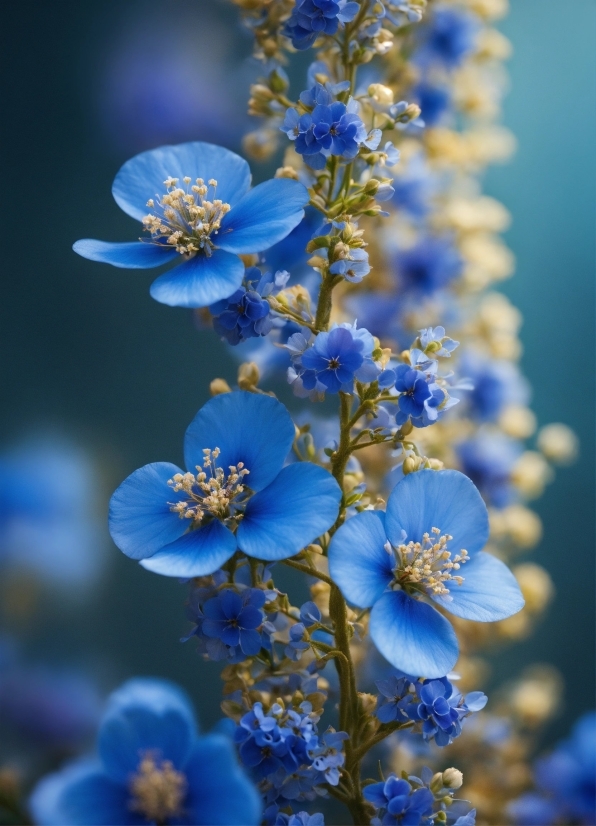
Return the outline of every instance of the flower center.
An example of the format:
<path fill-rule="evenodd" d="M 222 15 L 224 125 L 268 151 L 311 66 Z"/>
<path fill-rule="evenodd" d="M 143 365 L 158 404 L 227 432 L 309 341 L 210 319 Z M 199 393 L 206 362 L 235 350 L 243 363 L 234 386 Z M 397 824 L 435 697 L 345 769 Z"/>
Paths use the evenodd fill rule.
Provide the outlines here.
<path fill-rule="evenodd" d="M 151 755 L 146 755 L 140 762 L 137 772 L 130 781 L 130 791 L 132 795 L 129 807 L 132 811 L 137 812 L 144 816 L 147 821 L 159 824 L 166 823 L 169 818 L 176 817 L 182 814 L 182 806 L 187 790 L 187 782 L 184 774 L 175 770 L 170 761 L 156 761 Z"/>
<path fill-rule="evenodd" d="M 183 492 L 187 494 L 187 499 L 170 504 L 170 510 L 179 514 L 180 518 L 190 519 L 199 524 L 207 514 L 223 520 L 230 515 L 230 504 L 245 491 L 244 478 L 250 472 L 241 461 L 235 466 L 230 466 L 227 476 L 223 468 L 217 466 L 216 462 L 220 454 L 220 450 L 217 446 L 214 450 L 203 449 L 204 460 L 202 466 L 196 466 L 197 473 L 176 474 L 167 483 L 176 492 Z"/>
<path fill-rule="evenodd" d="M 329 361 L 329 369 L 333 370 L 339 368 L 340 364 L 339 359 L 335 358 L 331 358 Z"/>
<path fill-rule="evenodd" d="M 182 179 L 185 185 L 185 189 L 178 187 L 179 179 L 170 177 L 164 182 L 167 191 L 161 198 L 151 199 L 146 204 L 154 211 L 143 218 L 143 226 L 151 235 L 152 242 L 171 245 L 181 254 L 188 255 L 202 252 L 210 257 L 215 246 L 212 237 L 218 233 L 223 218 L 232 207 L 216 198 L 217 181 L 211 178 L 206 185 L 201 177 L 189 188 L 192 179 L 187 176 Z"/>
<path fill-rule="evenodd" d="M 391 587 L 396 590 L 402 589 L 409 593 L 424 593 L 428 595 L 449 595 L 449 588 L 445 585 L 452 582 L 460 586 L 465 579 L 455 573 L 469 558 L 468 553 L 464 548 L 453 558 L 446 544 L 454 538 L 448 534 L 442 535 L 440 529 L 432 527 L 431 534 L 424 533 L 421 542 L 410 542 L 393 548 L 388 541 L 385 546 L 386 550 L 394 555 L 396 563 L 394 567 L 395 579 Z"/>

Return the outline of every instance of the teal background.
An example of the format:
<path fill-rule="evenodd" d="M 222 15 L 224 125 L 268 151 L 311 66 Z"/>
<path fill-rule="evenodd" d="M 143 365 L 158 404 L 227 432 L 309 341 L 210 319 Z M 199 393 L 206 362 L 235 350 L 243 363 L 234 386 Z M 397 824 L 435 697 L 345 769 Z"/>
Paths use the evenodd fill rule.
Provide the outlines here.
<path fill-rule="evenodd" d="M 208 383 L 215 374 L 233 378 L 234 364 L 212 334 L 196 332 L 188 312 L 162 307 L 148 297 L 149 274 L 107 268 L 75 257 L 69 246 L 81 236 L 128 240 L 135 228 L 110 198 L 113 173 L 132 152 L 110 139 L 98 104 L 101 73 L 115 41 L 153 4 L 104 0 L 100 5 L 64 0 L 54 4 L 3 5 L 3 144 L 3 290 L 0 312 L 2 406 L 0 424 L 7 444 L 29 426 L 50 421 L 92 445 L 100 461 L 105 486 L 104 509 L 110 493 L 124 476 L 147 461 L 182 459 L 182 433 L 208 395 Z M 568 692 L 563 713 L 548 733 L 558 737 L 594 699 L 594 492 L 594 193 L 596 4 L 591 0 L 513 0 L 511 14 L 501 27 L 513 43 L 515 54 L 509 65 L 512 90 L 505 103 L 505 122 L 516 134 L 520 147 L 512 163 L 490 170 L 485 187 L 513 213 L 513 225 L 506 238 L 518 259 L 517 276 L 503 288 L 525 315 L 523 367 L 534 388 L 534 407 L 540 423 L 567 421 L 580 436 L 582 455 L 577 465 L 560 471 L 537 507 L 546 527 L 543 541 L 533 558 L 547 566 L 557 587 L 558 599 L 533 638 L 505 652 L 495 664 L 499 680 L 535 660 L 551 662 L 564 672 Z M 42 608 L 42 617 L 18 630 L 30 650 L 61 661 L 74 658 L 95 668 L 106 690 L 132 674 L 160 674 L 184 683 L 197 699 L 205 726 L 218 719 L 218 665 L 206 665 L 178 638 L 187 628 L 182 605 L 186 588 L 173 581 L 148 574 L 113 548 L 110 578 L 77 616 L 48 601 Z M 237 33 L 233 8 L 203 0 L 197 6 L 218 15 L 226 37 L 225 49 L 241 57 L 250 51 L 249 41 Z M 172 0 L 170 5 L 181 21 L 198 2 Z M 199 82 L 210 83 L 209 71 Z"/>

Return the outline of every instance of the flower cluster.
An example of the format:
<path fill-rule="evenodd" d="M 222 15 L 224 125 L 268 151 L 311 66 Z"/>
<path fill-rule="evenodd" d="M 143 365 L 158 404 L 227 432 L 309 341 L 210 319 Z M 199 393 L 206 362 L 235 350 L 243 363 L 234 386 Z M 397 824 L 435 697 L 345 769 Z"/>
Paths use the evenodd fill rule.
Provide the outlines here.
<path fill-rule="evenodd" d="M 130 474 L 111 497 L 109 523 L 112 538 L 123 553 L 154 573 L 191 581 L 189 612 L 200 654 L 223 665 L 223 705 L 241 761 L 258 787 L 267 826 L 323 826 L 323 813 L 307 811 L 316 799 L 334 795 L 358 823 L 473 826 L 476 812 L 453 796 L 464 780 L 459 769 L 361 777 L 376 761 L 365 759 L 386 737 L 396 765 L 402 744 L 416 739 L 431 761 L 429 743 L 466 752 L 459 734 L 481 728 L 486 695 L 467 686 L 480 667 L 469 655 L 482 641 L 522 635 L 528 612 L 541 613 L 549 581 L 527 568 L 514 575 L 505 563 L 514 545 L 529 547 L 540 533 L 523 503 L 540 491 L 551 470 L 548 462 L 572 449 L 569 438 L 544 431 L 534 452 L 524 448 L 535 426 L 517 359 L 519 318 L 505 297 L 482 292 L 512 272 L 512 258 L 498 237 L 509 221 L 503 206 L 479 193 L 477 174 L 508 151 L 507 137 L 492 126 L 498 106 L 503 37 L 487 24 L 500 0 L 354 2 L 345 0 L 235 0 L 251 28 L 264 75 L 252 86 L 248 111 L 262 122 L 244 144 L 260 161 L 285 150 L 274 178 L 251 189 L 248 163 L 229 150 L 198 142 L 151 150 L 127 162 L 116 176 L 113 191 L 118 206 L 141 223 L 143 238 L 120 245 L 85 239 L 74 246 L 83 257 L 133 269 L 175 264 L 152 284 L 151 295 L 166 305 L 209 309 L 216 334 L 250 358 L 238 370 L 238 390 L 219 378 L 185 434 L 184 469 L 165 461 L 149 464 Z M 195 736 L 186 702 L 169 686 L 133 683 L 116 694 L 100 733 L 101 766 L 48 780 L 34 795 L 34 812 L 41 823 L 85 817 L 93 795 L 116 795 L 118 817 L 156 822 L 257 822 L 259 814 L 253 790 L 230 758 L 228 743 Z M 339 405 L 338 418 L 330 421 L 301 412 L 294 419 L 275 395 L 284 372 L 297 398 Z M 310 597 L 300 606 L 274 584 L 274 562 L 309 577 Z M 284 54 L 316 48 L 300 97 L 293 99 Z M 586 817 L 579 790 L 571 806 L 559 805 L 553 817 Z M 564 746 L 545 767 L 573 762 L 574 747 Z M 398 674 L 383 680 L 372 646 Z M 459 660 L 464 675 L 461 693 L 448 676 Z M 580 773 L 576 765 L 562 784 L 571 787 Z M 335 726 L 317 731 L 325 711 Z M 515 806 L 525 817 L 523 796 Z"/>

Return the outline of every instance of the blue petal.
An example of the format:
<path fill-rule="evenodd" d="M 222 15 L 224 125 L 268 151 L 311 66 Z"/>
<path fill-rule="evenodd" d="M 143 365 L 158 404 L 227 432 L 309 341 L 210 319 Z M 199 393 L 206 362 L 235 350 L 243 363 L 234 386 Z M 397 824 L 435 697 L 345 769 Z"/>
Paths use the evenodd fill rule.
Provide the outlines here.
<path fill-rule="evenodd" d="M 59 772 L 51 774 L 40 781 L 34 790 L 29 803 L 35 822 L 41 826 L 121 826 L 132 823 L 139 823 L 143 820 L 132 813 L 129 807 L 130 795 L 126 786 L 109 779 L 102 769 L 99 761 L 85 759 L 69 765 Z"/>
<path fill-rule="evenodd" d="M 244 265 L 238 257 L 222 250 L 215 250 L 209 257 L 202 253 L 198 253 L 160 276 L 151 284 L 150 295 L 159 302 L 171 306 L 197 308 L 204 307 L 230 296 L 238 289 L 244 276 Z"/>
<path fill-rule="evenodd" d="M 467 476 L 457 471 L 451 470 L 439 471 L 423 470 L 408 475 L 396 485 L 389 498 L 386 511 L 386 530 L 391 543 L 398 546 L 402 541 L 402 528 L 407 536 L 407 541 L 420 541 L 424 533 L 436 527 L 444 534 L 453 535 L 453 541 L 450 547 L 454 550 L 466 549 L 471 556 L 481 550 L 487 542 L 489 530 L 487 509 L 477 489 Z"/>
<path fill-rule="evenodd" d="M 191 531 L 165 547 L 150 558 L 141 561 L 141 565 L 146 569 L 155 573 L 184 579 L 211 574 L 224 564 L 235 553 L 237 546 L 236 539 L 229 529 L 216 519 L 206 525 Z"/>
<path fill-rule="evenodd" d="M 92 239 L 81 239 L 73 244 L 73 250 L 86 259 L 107 263 L 120 268 L 144 269 L 157 267 L 181 257 L 177 251 L 169 247 L 148 242 L 137 241 L 133 242 L 108 242 Z"/>
<path fill-rule="evenodd" d="M 308 191 L 300 182 L 284 179 L 273 179 L 259 185 L 249 192 L 223 219 L 219 233 L 214 240 L 219 248 L 236 253 L 256 253 L 268 248 L 285 238 L 300 222 L 304 216 L 304 207 L 309 201 Z"/>
<path fill-rule="evenodd" d="M 348 601 L 357 606 L 364 608 L 373 605 L 380 597 L 393 577 L 392 570 L 392 558 L 384 548 L 387 539 L 384 528 L 383 514 L 376 511 L 359 513 L 341 526 L 331 541 L 329 549 L 329 566 L 330 574 Z"/>
<path fill-rule="evenodd" d="M 470 561 L 464 564 L 458 572 L 465 579 L 460 586 L 455 584 L 451 586 L 449 595 L 452 599 L 437 597 L 432 598 L 451 613 L 461 618 L 483 622 L 490 622 L 504 619 L 520 611 L 524 604 L 524 599 L 514 575 L 505 564 L 493 556 L 482 552 L 473 557 Z"/>
<path fill-rule="evenodd" d="M 370 619 L 370 634 L 377 648 L 390 663 L 407 674 L 427 678 L 439 678 L 450 672 L 456 663 L 458 656 L 458 645 L 455 633 L 450 623 L 437 611 L 427 604 L 414 599 L 401 591 L 392 591 L 384 594 L 373 606 Z"/>
<path fill-rule="evenodd" d="M 189 822 L 198 826 L 256 826 L 260 823 L 261 803 L 259 795 L 238 764 L 232 743 L 225 736 L 215 734 L 199 738 L 185 769 L 189 787 L 188 795 L 186 804 L 190 810 Z"/>
<path fill-rule="evenodd" d="M 164 181 L 169 177 L 178 177 L 181 183 L 183 176 L 191 176 L 193 185 L 197 177 L 203 178 L 205 182 L 213 178 L 218 181 L 217 198 L 234 206 L 249 189 L 251 178 L 249 166 L 243 158 L 219 146 L 201 142 L 191 142 L 172 146 L 165 146 L 139 154 L 125 163 L 117 174 L 112 187 L 113 196 L 122 210 L 132 217 L 141 220 L 150 211 L 147 202 L 150 198 L 161 197 L 165 192 Z"/>
<path fill-rule="evenodd" d="M 170 510 L 169 502 L 175 502 L 181 498 L 180 494 L 176 494 L 167 483 L 181 469 L 170 463 L 152 463 L 141 468 L 130 475 L 117 489 L 111 497 L 109 509 L 109 530 L 115 544 L 128 556 L 134 559 L 141 559 L 150 556 L 182 535 L 188 528 L 187 520 L 183 519 Z"/>
<path fill-rule="evenodd" d="M 226 470 L 242 461 L 250 472 L 245 478 L 245 484 L 253 490 L 258 491 L 265 487 L 277 476 L 292 445 L 295 431 L 293 423 L 285 406 L 272 397 L 239 391 L 219 395 L 207 402 L 197 414 L 186 431 L 184 450 L 187 467 L 192 470 L 195 466 L 203 464 L 203 449 L 220 447 L 221 452 L 217 464 Z"/>
<path fill-rule="evenodd" d="M 106 713 L 99 729 L 98 742 L 99 753 L 106 773 L 113 781 L 128 783 L 131 774 L 135 772 L 144 754 L 150 752 L 158 759 L 171 761 L 175 768 L 180 769 L 184 767 L 196 740 L 196 725 L 192 708 L 186 694 L 176 685 L 165 680 L 136 678 L 130 680 L 111 695 Z"/>
<path fill-rule="evenodd" d="M 244 517 L 237 530 L 238 546 L 248 555 L 269 561 L 287 558 L 294 555 L 331 527 L 337 518 L 341 496 L 341 491 L 335 479 L 325 470 L 310 463 L 295 463 L 284 468 L 272 483 L 249 500 Z M 247 479 L 250 485 L 250 475 Z"/>

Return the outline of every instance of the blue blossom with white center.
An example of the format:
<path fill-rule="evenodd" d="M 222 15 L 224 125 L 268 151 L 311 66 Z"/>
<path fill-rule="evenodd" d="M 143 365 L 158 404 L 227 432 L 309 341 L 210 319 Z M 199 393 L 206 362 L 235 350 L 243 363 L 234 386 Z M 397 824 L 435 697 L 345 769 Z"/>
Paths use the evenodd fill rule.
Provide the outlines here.
<path fill-rule="evenodd" d="M 413 61 L 423 67 L 438 65 L 450 70 L 456 69 L 468 54 L 473 51 L 476 45 L 476 38 L 479 28 L 477 20 L 470 14 L 463 10 L 451 7 L 437 5 L 425 24 L 416 30 L 418 43 L 413 55 Z"/>
<path fill-rule="evenodd" d="M 434 797 L 431 791 L 425 787 L 414 789 L 408 781 L 391 774 L 385 781 L 366 786 L 363 791 L 365 799 L 372 803 L 378 811 L 379 816 L 372 821 L 380 826 L 391 826 L 399 824 L 403 826 L 417 826 L 423 823 L 430 823 L 429 817 L 433 811 Z"/>
<path fill-rule="evenodd" d="M 428 236 L 417 243 L 409 249 L 400 250 L 394 257 L 398 277 L 403 288 L 417 295 L 426 296 L 446 287 L 462 273 L 463 261 L 451 241 L 445 239 Z"/>
<path fill-rule="evenodd" d="M 360 283 L 363 279 L 370 271 L 369 259 L 367 251 L 359 247 L 354 249 L 350 248 L 346 258 L 339 259 L 330 265 L 329 272 L 334 275 L 341 275 L 346 280 L 352 283 Z"/>
<path fill-rule="evenodd" d="M 481 550 L 488 539 L 488 516 L 485 504 L 472 482 L 459 471 L 420 470 L 407 476 L 395 486 L 388 499 L 386 512 L 365 511 L 348 520 L 334 535 L 329 548 L 329 573 L 348 601 L 359 608 L 371 608 L 370 635 L 377 648 L 392 665 L 405 673 L 433 679 L 442 677 L 452 669 L 458 657 L 457 637 L 449 621 L 432 606 L 433 602 L 459 617 L 482 622 L 504 619 L 520 610 L 524 602 L 515 578 L 502 562 Z"/>
<path fill-rule="evenodd" d="M 234 392 L 215 396 L 200 410 L 186 431 L 184 449 L 187 472 L 170 463 L 149 464 L 131 474 L 114 493 L 110 501 L 109 527 L 114 542 L 127 556 L 140 561 L 146 569 L 165 575 L 186 578 L 211 574 L 223 565 L 237 550 L 262 560 L 274 561 L 292 556 L 331 527 L 337 516 L 341 494 L 338 484 L 327 471 L 308 462 L 301 462 L 282 467 L 296 435 L 294 425 L 285 407 L 272 397 L 244 392 Z"/>
<path fill-rule="evenodd" d="M 112 243 L 89 239 L 77 241 L 72 249 L 85 258 L 111 264 L 117 267 L 139 269 L 152 268 L 174 262 L 178 264 L 154 280 L 150 291 L 153 298 L 169 306 L 204 307 L 232 295 L 241 285 L 244 275 L 244 265 L 238 255 L 261 252 L 285 238 L 302 220 L 308 197 L 307 189 L 299 182 L 286 179 L 273 179 L 250 189 L 251 177 L 249 166 L 244 159 L 226 149 L 207 143 L 195 142 L 160 148 L 139 154 L 124 164 L 114 180 L 112 192 L 117 203 L 127 214 L 141 222 L 147 237 L 134 242 Z"/>
<path fill-rule="evenodd" d="M 281 128 L 294 143 L 295 151 L 302 156 L 307 164 L 315 170 L 324 169 L 328 156 L 336 156 L 346 160 L 351 160 L 356 156 L 361 145 L 368 145 L 369 139 L 365 126 L 358 114 L 359 106 L 357 101 L 350 98 L 347 104 L 332 100 L 332 96 L 320 83 L 307 92 L 307 99 L 315 103 L 313 110 L 300 115 L 294 108 L 288 109 Z M 374 140 L 378 146 L 378 136 L 374 135 Z"/>
<path fill-rule="evenodd" d="M 347 324 L 334 325 L 329 332 L 319 332 L 311 345 L 301 333 L 293 335 L 288 341 L 288 348 L 292 354 L 293 366 L 287 377 L 298 391 L 322 393 L 352 392 L 354 379 L 367 384 L 374 381 L 382 371 L 373 360 L 374 340 L 368 330 Z"/>
<path fill-rule="evenodd" d="M 596 820 L 596 712 L 590 711 L 582 716 L 576 724 L 570 737 L 557 745 L 552 753 L 537 760 L 534 766 L 536 790 L 523 795 L 509 805 L 508 811 L 513 821 L 521 826 L 549 826 L 561 823 L 573 823 L 591 826 Z"/>
<path fill-rule="evenodd" d="M 356 2 L 348 2 L 348 0 L 297 0 L 284 29 L 284 34 L 291 39 L 293 47 L 301 51 L 310 48 L 318 37 L 324 35 L 332 35 L 336 33 L 340 25 L 352 21 L 361 6 Z"/>
<path fill-rule="evenodd" d="M 257 267 L 247 269 L 243 285 L 229 297 L 211 305 L 209 309 L 213 317 L 214 330 L 233 346 L 248 339 L 267 335 L 273 328 L 275 320 L 266 297 L 277 293 L 286 286 L 290 275 L 284 271 L 279 271 L 272 275 L 267 272 L 264 276 Z"/>
<path fill-rule="evenodd" d="M 459 346 L 459 342 L 452 339 L 446 335 L 445 328 L 441 326 L 434 327 L 422 328 L 419 332 L 419 341 L 423 352 L 427 355 L 432 355 L 436 357 L 442 357 L 449 358 L 454 350 Z"/>
<path fill-rule="evenodd" d="M 137 678 L 127 682 L 111 696 L 98 735 L 98 756 L 82 759 L 43 779 L 34 790 L 29 804 L 35 820 L 41 826 L 89 824 L 93 823 L 111 826 L 146 823 L 234 826 L 239 823 L 255 826 L 261 821 L 259 796 L 238 765 L 232 743 L 222 735 L 199 736 L 192 708 L 186 695 L 175 685 L 162 680 Z"/>

